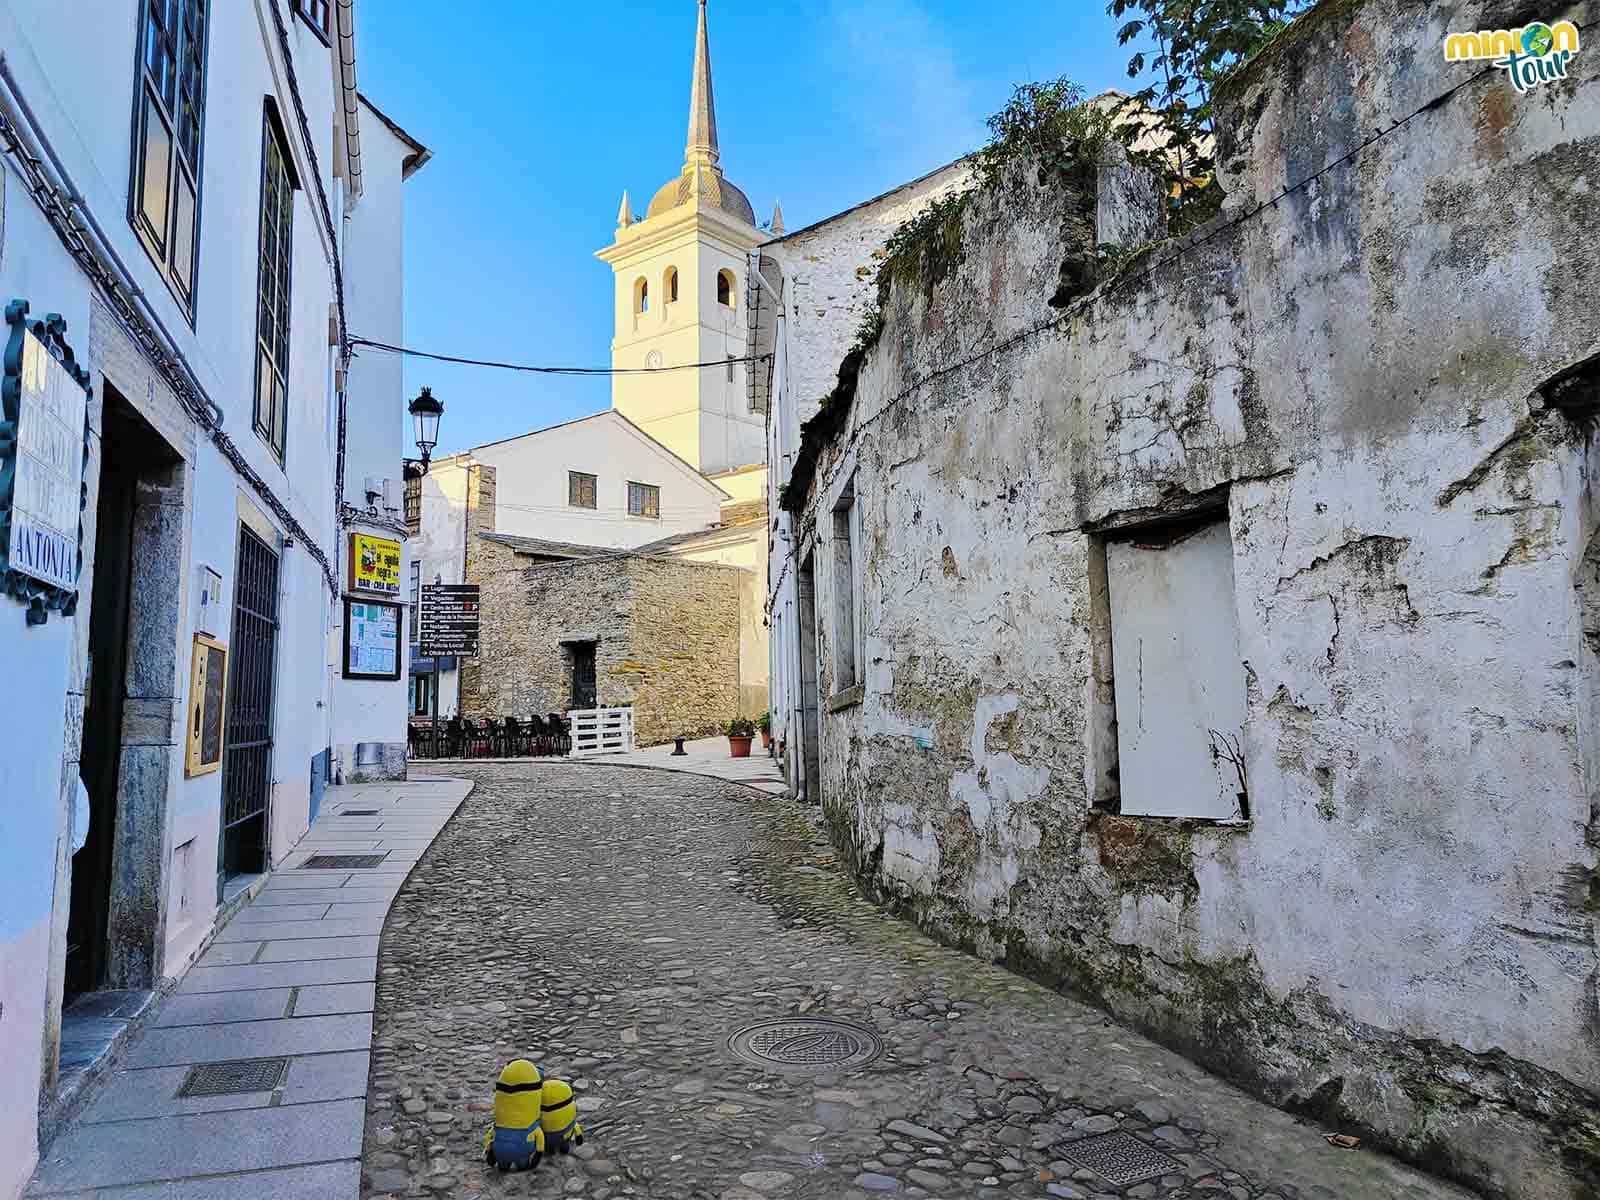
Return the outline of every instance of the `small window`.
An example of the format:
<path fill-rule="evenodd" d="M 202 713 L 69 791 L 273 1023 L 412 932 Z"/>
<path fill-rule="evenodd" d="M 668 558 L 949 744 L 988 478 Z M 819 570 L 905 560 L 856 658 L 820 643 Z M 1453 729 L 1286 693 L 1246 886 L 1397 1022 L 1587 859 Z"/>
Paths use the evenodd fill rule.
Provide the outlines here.
<path fill-rule="evenodd" d="M 718 272 L 717 289 L 717 302 L 721 305 L 733 308 L 733 300 L 735 281 L 732 272 L 725 270 Z"/>
<path fill-rule="evenodd" d="M 636 315 L 641 315 L 649 312 L 649 287 L 647 279 L 641 278 L 636 281 L 634 292 L 634 310 Z"/>
<path fill-rule="evenodd" d="M 655 519 L 659 517 L 659 486 L 630 482 L 628 486 L 628 503 L 630 515 Z"/>
<path fill-rule="evenodd" d="M 263 123 L 263 144 L 259 226 L 256 390 L 254 420 L 256 430 L 281 460 L 284 456 L 288 398 L 287 389 L 291 307 L 290 300 L 294 193 L 295 185 L 285 139 L 272 102 L 268 101 Z"/>
<path fill-rule="evenodd" d="M 666 273 L 664 290 L 667 303 L 676 303 L 679 299 L 679 275 L 676 267 L 669 267 Z"/>
<path fill-rule="evenodd" d="M 569 471 L 569 506 L 594 510 L 597 509 L 597 476 L 593 474 Z"/>
<path fill-rule="evenodd" d="M 735 356 L 727 356 L 726 374 L 727 382 L 731 383 L 735 382 L 736 377 L 735 368 L 737 360 Z"/>
<path fill-rule="evenodd" d="M 146 0 L 142 5 L 142 34 L 139 46 L 139 82 L 135 89 L 131 159 L 130 221 L 148 252 L 186 309 L 192 310 L 203 140 L 208 6 L 206 0 Z"/>
<path fill-rule="evenodd" d="M 858 613 L 859 595 L 856 576 L 859 510 L 855 500 L 853 479 L 837 503 L 833 513 L 832 530 L 833 555 L 831 588 L 833 601 L 832 660 L 833 667 L 832 690 L 836 695 L 856 686 L 862 678 L 860 640 L 861 624 Z"/>
<path fill-rule="evenodd" d="M 332 0 L 293 0 L 294 11 L 312 27 L 326 43 L 331 38 L 330 10 Z"/>

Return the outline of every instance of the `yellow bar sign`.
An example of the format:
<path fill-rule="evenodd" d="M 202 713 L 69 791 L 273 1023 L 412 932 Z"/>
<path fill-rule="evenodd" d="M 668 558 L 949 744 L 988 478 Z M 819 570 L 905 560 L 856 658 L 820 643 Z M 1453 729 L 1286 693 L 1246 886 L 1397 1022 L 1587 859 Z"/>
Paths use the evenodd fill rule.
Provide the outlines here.
<path fill-rule="evenodd" d="M 351 533 L 350 539 L 348 586 L 350 590 L 398 597 L 401 590 L 401 546 L 399 542 L 361 533 Z"/>

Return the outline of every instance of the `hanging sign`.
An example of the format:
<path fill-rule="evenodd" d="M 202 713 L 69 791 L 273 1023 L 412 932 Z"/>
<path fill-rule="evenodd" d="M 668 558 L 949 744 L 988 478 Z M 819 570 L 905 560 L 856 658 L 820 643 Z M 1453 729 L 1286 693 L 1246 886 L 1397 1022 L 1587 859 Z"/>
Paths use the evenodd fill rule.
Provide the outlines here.
<path fill-rule="evenodd" d="M 350 537 L 348 586 L 350 590 L 398 597 L 401 589 L 401 544 L 397 541 L 362 533 L 352 533 Z"/>
<path fill-rule="evenodd" d="M 6 592 L 29 605 L 28 624 L 42 624 L 51 610 L 70 615 L 75 612 L 81 559 L 81 513 L 85 502 L 84 474 L 88 456 L 87 400 L 90 393 L 90 372 L 79 367 L 64 340 L 65 320 L 53 313 L 43 321 L 26 321 L 27 302 L 13 301 L 5 311 L 12 330 L 5 353 L 3 382 L 0 386 L 0 412 L 11 436 L 0 434 L 0 579 Z"/>
<path fill-rule="evenodd" d="M 401 676 L 401 605 L 347 598 L 345 604 L 343 675 L 348 679 L 369 679 L 398 680 Z"/>

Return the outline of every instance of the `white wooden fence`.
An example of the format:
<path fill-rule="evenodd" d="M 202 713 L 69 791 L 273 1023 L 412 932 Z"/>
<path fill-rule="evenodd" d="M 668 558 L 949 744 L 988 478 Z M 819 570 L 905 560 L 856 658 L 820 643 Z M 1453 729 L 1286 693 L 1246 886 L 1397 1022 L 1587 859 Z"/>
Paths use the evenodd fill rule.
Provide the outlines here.
<path fill-rule="evenodd" d="M 634 713 L 631 707 L 581 710 L 572 710 L 567 714 L 571 723 L 572 757 L 632 752 L 635 747 Z"/>

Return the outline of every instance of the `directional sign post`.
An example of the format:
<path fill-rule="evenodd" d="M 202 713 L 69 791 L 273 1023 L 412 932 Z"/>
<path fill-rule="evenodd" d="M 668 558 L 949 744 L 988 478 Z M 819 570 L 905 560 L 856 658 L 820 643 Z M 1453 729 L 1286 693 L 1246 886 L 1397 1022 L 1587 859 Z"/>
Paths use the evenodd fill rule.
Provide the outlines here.
<path fill-rule="evenodd" d="M 422 655 L 433 659 L 433 754 L 439 755 L 438 725 L 439 660 L 442 655 L 476 656 L 479 648 L 480 620 L 480 589 L 478 585 L 452 585 L 435 584 L 422 586 L 419 619 L 419 650 Z"/>

